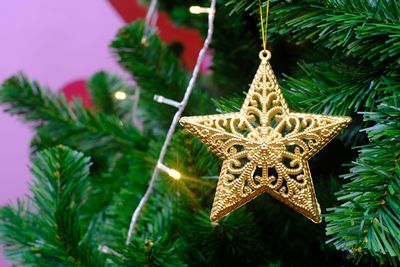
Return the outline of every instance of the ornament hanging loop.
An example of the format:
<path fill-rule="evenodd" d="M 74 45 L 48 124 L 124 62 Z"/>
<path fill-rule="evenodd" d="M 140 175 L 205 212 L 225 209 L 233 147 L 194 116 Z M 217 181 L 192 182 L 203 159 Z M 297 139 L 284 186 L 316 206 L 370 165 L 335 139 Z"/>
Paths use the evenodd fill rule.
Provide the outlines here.
<path fill-rule="evenodd" d="M 265 22 L 265 26 L 264 28 L 264 23 L 263 12 L 262 7 L 261 0 L 259 0 L 260 20 L 261 22 L 262 40 L 263 42 L 263 50 L 266 51 L 267 51 L 266 47 L 267 41 L 268 23 L 269 5 L 270 0 L 267 0 L 266 11 L 266 15 L 265 13 L 266 18 Z"/>
<path fill-rule="evenodd" d="M 271 58 L 271 54 L 269 50 L 262 50 L 261 52 L 260 50 L 259 57 L 262 61 L 267 61 Z"/>

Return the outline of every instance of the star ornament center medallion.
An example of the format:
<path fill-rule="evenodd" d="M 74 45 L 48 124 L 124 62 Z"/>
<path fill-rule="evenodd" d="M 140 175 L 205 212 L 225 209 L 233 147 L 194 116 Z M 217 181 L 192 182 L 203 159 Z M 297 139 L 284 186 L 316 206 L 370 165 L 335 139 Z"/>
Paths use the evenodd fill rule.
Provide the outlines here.
<path fill-rule="evenodd" d="M 351 117 L 321 115 L 291 112 L 287 106 L 276 78 L 269 63 L 271 55 L 269 51 L 261 51 L 260 55 L 261 63 L 253 80 L 240 112 L 213 115 L 186 117 L 181 118 L 180 123 L 190 132 L 199 138 L 213 152 L 223 161 L 222 166 L 211 213 L 211 220 L 216 221 L 265 192 L 291 207 L 316 223 L 321 223 L 321 211 L 317 200 L 309 167 L 308 160 L 324 147 L 328 143 L 344 128 L 350 123 Z"/>

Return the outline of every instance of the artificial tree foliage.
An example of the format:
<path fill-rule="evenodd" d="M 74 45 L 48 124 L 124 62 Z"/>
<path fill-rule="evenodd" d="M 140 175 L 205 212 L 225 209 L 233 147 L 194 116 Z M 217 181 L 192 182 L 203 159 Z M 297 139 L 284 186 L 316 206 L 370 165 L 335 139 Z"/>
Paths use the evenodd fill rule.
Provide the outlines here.
<path fill-rule="evenodd" d="M 179 181 L 161 173 L 153 193 L 140 216 L 130 244 L 125 243 L 131 215 L 144 194 L 175 109 L 152 101 L 155 94 L 178 100 L 183 97 L 191 72 L 182 64 L 178 50 L 162 41 L 156 33 L 143 42 L 144 22 L 139 20 L 121 28 L 110 45 L 110 51 L 137 84 L 103 71 L 94 74 L 86 83 L 95 108 L 84 107 L 79 101 L 68 103 L 62 94 L 52 93 L 23 74 L 17 74 L 3 82 L 0 89 L 0 102 L 8 113 L 19 116 L 33 128 L 31 172 L 33 176 L 30 195 L 15 205 L 6 205 L 0 209 L 0 243 L 6 257 L 18 266 L 352 266 L 356 264 L 363 266 L 398 266 L 400 261 L 400 74 L 400 3 L 395 0 L 271 0 L 268 46 L 272 54 L 271 64 L 276 73 L 289 106 L 298 111 L 351 116 L 353 121 L 350 127 L 309 162 L 325 222 L 317 226 L 266 194 L 215 223 L 210 223 L 209 215 L 220 166 L 218 159 L 203 145 L 180 128 L 175 133 L 164 163 L 184 174 Z M 212 43 L 213 65 L 210 72 L 201 76 L 193 91 L 184 115 L 200 115 L 239 110 L 253 74 L 259 63 L 257 55 L 262 48 L 260 36 L 258 0 L 220 0 L 217 6 L 214 38 Z M 160 1 L 159 8 L 168 13 L 176 24 L 196 28 L 204 36 L 207 28 L 206 16 L 189 14 L 188 9 L 191 4 L 207 6 L 209 1 L 174 1 Z M 131 96 L 124 100 L 117 100 L 113 95 L 120 90 Z M 136 109 L 132 98 L 140 90 L 139 104 Z"/>

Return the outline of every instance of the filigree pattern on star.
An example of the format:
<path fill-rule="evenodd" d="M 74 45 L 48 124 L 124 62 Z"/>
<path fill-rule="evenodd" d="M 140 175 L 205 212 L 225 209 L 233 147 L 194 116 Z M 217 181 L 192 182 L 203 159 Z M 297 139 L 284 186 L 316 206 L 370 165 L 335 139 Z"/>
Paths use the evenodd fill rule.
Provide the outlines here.
<path fill-rule="evenodd" d="M 211 221 L 217 220 L 256 197 L 265 191 L 315 222 L 320 222 L 320 208 L 315 195 L 313 184 L 308 164 L 308 160 L 337 135 L 339 131 L 347 126 L 351 119 L 346 117 L 296 113 L 290 112 L 282 95 L 279 86 L 268 61 L 270 56 L 269 52 L 265 55 L 260 52 L 261 63 L 251 85 L 240 112 L 217 115 L 184 117 L 180 121 L 185 128 L 195 135 L 223 160 L 222 167 L 211 214 Z"/>

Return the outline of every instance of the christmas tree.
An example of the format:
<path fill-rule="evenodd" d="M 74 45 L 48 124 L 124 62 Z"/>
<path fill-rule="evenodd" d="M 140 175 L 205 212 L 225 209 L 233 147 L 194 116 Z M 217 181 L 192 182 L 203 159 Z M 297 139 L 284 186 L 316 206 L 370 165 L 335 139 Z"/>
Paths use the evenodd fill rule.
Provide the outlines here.
<path fill-rule="evenodd" d="M 239 111 L 259 63 L 258 55 L 261 50 L 259 0 L 238 0 L 220 1 L 202 14 L 195 15 L 188 10 L 191 5 L 210 6 L 210 1 L 159 1 L 157 8 L 170 14 L 176 24 L 197 28 L 207 41 L 200 55 L 199 63 L 208 45 L 213 52 L 213 64 L 210 73 L 197 76 L 181 63 L 179 45 L 168 45 L 161 40 L 150 19 L 136 21 L 120 30 L 110 46 L 117 59 L 137 84 L 133 87 L 124 79 L 105 72 L 96 73 L 87 83 L 95 108 L 90 110 L 78 101 L 68 103 L 62 94 L 54 94 L 21 73 L 1 83 L 0 101 L 8 113 L 18 115 L 36 128 L 32 142 L 31 197 L 0 209 L 0 241 L 6 257 L 18 266 L 350 266 L 355 264 L 372 266 L 400 264 L 400 5 L 397 0 L 286 0 L 274 0 L 270 2 L 268 28 L 268 49 L 272 52 L 271 64 L 288 105 L 296 111 L 329 115 L 352 116 L 352 124 L 309 161 L 316 193 L 321 204 L 323 223 L 315 224 L 267 194 L 262 195 L 216 222 L 210 222 L 210 212 L 220 169 L 220 161 L 201 142 L 179 126 L 174 130 L 181 111 L 187 116 L 234 112 Z M 262 11 L 268 5 L 262 1 Z"/>

